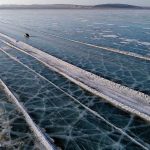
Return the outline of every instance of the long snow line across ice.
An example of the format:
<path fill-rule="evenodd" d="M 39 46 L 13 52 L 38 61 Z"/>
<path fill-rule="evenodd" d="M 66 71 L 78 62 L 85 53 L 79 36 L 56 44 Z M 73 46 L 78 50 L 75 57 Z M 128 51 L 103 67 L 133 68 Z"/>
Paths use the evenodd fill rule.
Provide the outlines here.
<path fill-rule="evenodd" d="M 45 150 L 56 150 L 56 148 L 49 142 L 41 131 L 33 121 L 22 104 L 19 101 L 8 88 L 4 82 L 0 79 L 0 88 L 3 92 L 4 90 L 4 92 L 8 98 L 9 101 L 16 105 L 16 109 L 24 116 L 25 120 L 29 126 L 31 130 L 36 138 L 42 145 Z"/>
<path fill-rule="evenodd" d="M 121 50 L 109 47 L 100 46 L 88 43 L 86 43 L 84 42 L 71 39 L 65 38 L 64 37 L 52 34 L 49 34 L 49 35 L 57 38 L 64 39 L 64 40 L 79 44 L 91 47 L 92 48 L 102 49 L 103 50 L 112 52 L 128 56 L 133 57 L 144 60 L 150 61 L 150 57 L 148 56 L 146 56 L 132 52 L 128 51 Z"/>
<path fill-rule="evenodd" d="M 78 85 L 94 94 L 103 98 L 110 103 L 119 108 L 134 114 L 148 121 L 150 121 L 150 96 L 121 85 L 108 80 L 96 75 L 86 71 L 80 68 L 61 60 L 38 49 L 31 46 L 20 41 L 18 41 L 3 34 L 0 34 L 1 40 L 2 41 L 6 44 L 16 49 L 33 57 L 45 65 L 52 70 L 53 70 L 64 76 L 70 80 Z"/>

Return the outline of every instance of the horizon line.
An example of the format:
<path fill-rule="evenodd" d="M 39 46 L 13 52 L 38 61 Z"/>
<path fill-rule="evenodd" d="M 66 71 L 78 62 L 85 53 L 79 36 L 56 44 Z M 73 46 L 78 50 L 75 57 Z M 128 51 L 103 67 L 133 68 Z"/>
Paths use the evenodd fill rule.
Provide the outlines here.
<path fill-rule="evenodd" d="M 98 4 L 100 3 L 96 4 L 82 4 L 68 3 L 55 3 L 51 4 L 49 3 L 43 4 L 37 3 L 33 3 L 31 4 L 0 4 L 0 6 L 9 5 L 13 5 L 11 6 L 16 5 L 16 6 L 19 5 L 29 6 L 34 5 L 71 5 L 84 6 L 90 6 L 103 5 L 108 5 L 106 4 L 110 5 L 108 4 L 115 4 L 113 5 L 118 4 L 129 5 L 133 6 L 144 7 L 150 7 L 150 6 L 141 5 L 137 5 L 125 3 L 106 3 Z"/>

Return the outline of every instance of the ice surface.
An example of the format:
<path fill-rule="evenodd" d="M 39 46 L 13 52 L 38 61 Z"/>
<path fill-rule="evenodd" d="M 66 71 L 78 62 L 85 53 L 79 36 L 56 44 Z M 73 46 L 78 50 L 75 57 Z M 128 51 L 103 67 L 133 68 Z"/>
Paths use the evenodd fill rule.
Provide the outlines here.
<path fill-rule="evenodd" d="M 149 124 L 131 115 L 125 113 L 115 108 L 96 97 L 81 89 L 59 75 L 53 72 L 48 70 L 32 58 L 23 54 L 17 53 L 14 50 L 12 53 L 16 55 L 23 62 L 29 66 L 33 68 L 40 73 L 45 75 L 49 80 L 54 82 L 61 87 L 67 92 L 79 99 L 83 103 L 87 105 L 91 109 L 96 111 L 108 121 L 112 123 L 123 131 L 117 130 L 99 118 L 95 117 L 65 94 L 46 81 L 40 78 L 32 72 L 26 68 L 19 64 L 13 61 L 8 57 L 4 53 L 0 52 L 0 76 L 16 96 L 17 98 L 23 102 L 28 112 L 36 123 L 44 130 L 46 135 L 54 138 L 56 144 L 66 150 L 71 149 L 85 149 L 89 150 L 108 149 L 133 149 L 133 147 L 137 149 L 145 149 L 150 147 L 149 138 Z M 125 132 L 129 137 L 123 134 Z"/>
<path fill-rule="evenodd" d="M 36 72 L 35 74 L 20 64 L 12 60 L 3 53 L 0 52 L 0 76 L 18 99 L 25 104 L 28 112 L 34 120 L 41 128 L 47 137 L 53 137 L 56 144 L 66 150 L 97 150 L 101 149 L 104 150 L 119 149 L 124 150 L 129 149 L 135 149 L 139 150 L 146 149 L 150 150 L 150 124 L 135 116 L 122 111 L 109 104 L 102 99 L 93 95 L 79 87 L 55 72 L 48 69 L 33 58 L 14 50 L 12 50 L 4 45 L 0 44 L 8 53 L 15 57 L 21 62 Z M 89 48 L 88 46 L 83 46 L 59 38 L 55 38 L 50 34 L 56 34 L 65 38 L 81 41 L 107 47 L 112 47 L 121 50 L 141 54 L 147 57 L 150 55 L 149 37 L 150 34 L 149 29 L 150 23 L 148 11 L 136 11 L 134 13 L 123 11 L 109 11 L 81 11 L 73 11 L 68 13 L 67 10 L 63 11 L 48 10 L 36 12 L 32 10 L 25 11 L 19 10 L 14 11 L 10 10 L 4 10 L 0 12 L 0 31 L 32 45 L 62 59 L 79 66 L 87 70 L 100 75 L 108 79 L 122 84 L 139 91 L 149 94 L 150 84 L 150 66 L 149 61 L 144 61 L 103 51 L 102 49 Z M 21 149 L 36 149 L 40 146 L 35 141 L 26 124 L 21 115 L 16 112 L 14 106 L 5 100 L 4 95 L 0 92 L 0 109 L 5 110 L 5 114 L 1 115 L 0 126 L 0 133 L 3 129 L 1 127 L 5 121 L 10 123 L 9 128 L 4 124 L 6 131 L 12 135 L 4 141 L 11 143 L 10 149 L 20 149 L 20 143 L 23 142 Z M 105 122 L 91 114 L 79 104 L 73 102 L 73 98 L 66 96 L 65 91 L 90 109 L 96 112 L 105 119 Z M 23 34 L 29 31 L 33 36 L 30 40 L 24 39 Z M 118 36 L 117 38 L 103 37 L 103 35 L 114 35 Z M 49 82 L 52 82 L 65 92 L 61 92 Z M 121 131 L 109 125 L 108 122 L 121 129 Z M 136 39 L 133 41 L 126 41 L 126 39 Z M 36 76 L 38 72 L 42 77 Z M 0 136 L 0 141 L 2 140 Z"/>

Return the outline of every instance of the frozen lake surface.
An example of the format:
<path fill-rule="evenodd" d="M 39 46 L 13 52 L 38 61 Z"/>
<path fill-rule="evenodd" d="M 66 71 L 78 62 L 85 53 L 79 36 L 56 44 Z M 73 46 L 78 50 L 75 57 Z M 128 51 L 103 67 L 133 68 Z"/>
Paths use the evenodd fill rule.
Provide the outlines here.
<path fill-rule="evenodd" d="M 150 57 L 150 24 L 149 11 L 134 11 L 132 15 L 130 11 L 105 11 L 93 10 L 89 11 L 85 10 L 77 11 L 62 10 L 58 11 L 54 10 L 0 10 L 0 32 L 40 49 L 47 53 L 90 72 L 140 92 L 150 95 L 150 61 L 145 59 Z M 61 75 L 51 70 L 34 58 L 23 53 L 9 46 L 0 41 L 0 48 L 9 54 L 9 56 L 0 50 L 0 79 L 2 79 L 14 95 L 25 108 L 28 113 L 47 138 L 48 140 L 53 139 L 56 146 L 60 147 L 65 150 L 82 150 L 119 149 L 124 150 L 129 149 L 146 150 L 150 149 L 150 123 L 146 122 L 134 115 L 123 111 L 115 107 L 108 103 L 103 99 L 88 92 Z M 0 129 L 0 146 L 5 148 L 8 143 L 10 149 L 20 148 L 30 150 L 36 148 L 43 149 L 36 143 L 38 143 L 30 130 L 21 113 L 19 115 L 15 106 L 8 101 L 8 99 L 1 88 L 0 93 L 0 124 L 3 126 Z M 143 58 L 137 58 L 137 57 L 110 51 L 106 48 L 112 48 L 120 51 L 133 53 L 145 57 Z M 96 112 L 101 118 L 97 117 L 79 104 L 74 101 L 76 99 L 91 110 Z M 29 39 L 26 39 L 22 36 L 27 32 L 33 36 Z M 13 58 L 17 58 L 20 62 L 16 62 Z M 95 44 L 100 47 L 94 47 Z"/>

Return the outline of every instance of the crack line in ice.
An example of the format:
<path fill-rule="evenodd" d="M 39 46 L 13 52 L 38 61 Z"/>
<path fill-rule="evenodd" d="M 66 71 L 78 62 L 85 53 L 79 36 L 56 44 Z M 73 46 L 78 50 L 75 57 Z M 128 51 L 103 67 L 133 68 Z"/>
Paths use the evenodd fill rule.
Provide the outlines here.
<path fill-rule="evenodd" d="M 39 76 L 41 78 L 45 80 L 49 83 L 51 84 L 58 89 L 68 96 L 74 101 L 79 104 L 88 111 L 95 116 L 99 118 L 109 125 L 110 126 L 117 130 L 125 136 L 129 138 L 131 141 L 135 143 L 141 147 L 146 150 L 148 150 L 148 148 L 143 145 L 132 137 L 125 132 L 120 128 L 116 126 L 107 120 L 99 114 L 88 107 L 80 102 L 80 101 L 75 98 L 68 93 L 66 92 L 62 89 L 52 82 L 50 81 L 46 78 L 35 71 L 23 63 L 21 62 L 16 58 L 6 52 L 2 49 L 0 47 L 0 50 L 4 53 L 10 58 L 23 66 L 28 69 L 32 72 Z"/>

